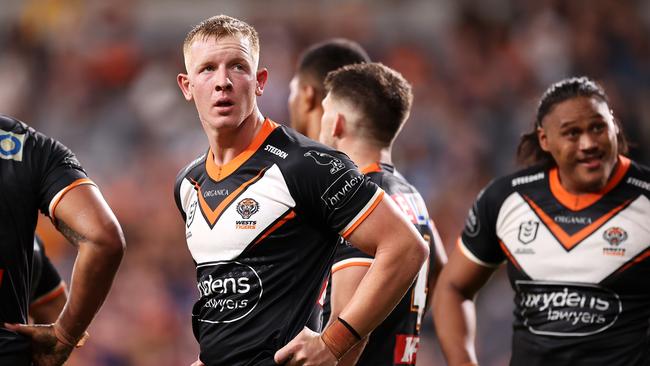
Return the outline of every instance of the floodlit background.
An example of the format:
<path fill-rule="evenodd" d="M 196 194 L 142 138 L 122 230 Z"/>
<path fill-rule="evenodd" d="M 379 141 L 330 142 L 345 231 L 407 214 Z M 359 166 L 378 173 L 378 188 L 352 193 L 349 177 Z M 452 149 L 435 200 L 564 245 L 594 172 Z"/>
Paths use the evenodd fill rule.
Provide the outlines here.
<path fill-rule="evenodd" d="M 261 65 L 270 69 L 269 84 L 259 102 L 262 112 L 278 122 L 288 123 L 288 86 L 299 52 L 311 43 L 335 36 L 349 37 L 361 43 L 373 58 L 401 71 L 414 87 L 415 99 L 412 114 L 395 148 L 396 167 L 421 191 L 448 249 L 452 250 L 474 196 L 491 178 L 514 170 L 514 155 L 519 135 L 531 129 L 538 98 L 549 84 L 571 75 L 589 75 L 604 84 L 615 112 L 635 146 L 632 157 L 646 164 L 650 158 L 650 2 L 639 0 L 516 1 L 512 0 L 293 1 L 71 0 L 0 0 L 0 113 L 15 116 L 70 147 L 99 186 L 121 222 L 127 238 L 128 252 L 111 294 L 90 329 L 91 341 L 74 353 L 69 365 L 128 366 L 190 365 L 198 350 L 190 329 L 190 309 L 196 297 L 193 263 L 184 242 L 183 225 L 172 198 L 173 181 L 178 170 L 208 147 L 192 104 L 185 103 L 174 77 L 183 70 L 181 46 L 186 31 L 206 17 L 222 13 L 240 18 L 257 27 L 261 38 Z M 482 365 L 505 365 L 509 356 L 513 295 L 501 270 L 479 295 L 478 355 Z M 44 220 L 38 225 L 52 259 L 67 279 L 76 253 Z M 426 320 L 417 365 L 443 365 L 429 316 Z"/>

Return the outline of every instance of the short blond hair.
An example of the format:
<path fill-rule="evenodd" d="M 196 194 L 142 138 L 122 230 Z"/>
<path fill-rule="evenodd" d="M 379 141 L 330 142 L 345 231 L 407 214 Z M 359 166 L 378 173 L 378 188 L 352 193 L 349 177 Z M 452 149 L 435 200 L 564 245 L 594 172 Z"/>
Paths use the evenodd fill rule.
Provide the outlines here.
<path fill-rule="evenodd" d="M 193 27 L 188 33 L 183 44 L 183 52 L 185 56 L 189 48 L 194 41 L 199 38 L 206 39 L 212 37 L 219 38 L 227 36 L 241 36 L 250 40 L 251 49 L 256 60 L 259 58 L 259 39 L 257 31 L 251 26 L 245 22 L 235 18 L 223 14 L 208 18 Z"/>

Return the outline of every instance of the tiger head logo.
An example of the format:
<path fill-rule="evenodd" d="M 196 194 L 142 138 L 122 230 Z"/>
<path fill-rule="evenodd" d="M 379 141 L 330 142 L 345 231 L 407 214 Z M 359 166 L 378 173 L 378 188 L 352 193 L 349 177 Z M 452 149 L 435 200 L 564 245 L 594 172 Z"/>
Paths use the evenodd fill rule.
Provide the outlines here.
<path fill-rule="evenodd" d="M 614 246 L 618 246 L 628 238 L 628 235 L 626 231 L 619 227 L 612 227 L 603 232 L 603 237 L 610 245 Z"/>
<path fill-rule="evenodd" d="M 259 206 L 258 202 L 251 198 L 245 198 L 240 201 L 237 205 L 236 209 L 243 219 L 249 219 L 253 215 L 259 210 Z"/>

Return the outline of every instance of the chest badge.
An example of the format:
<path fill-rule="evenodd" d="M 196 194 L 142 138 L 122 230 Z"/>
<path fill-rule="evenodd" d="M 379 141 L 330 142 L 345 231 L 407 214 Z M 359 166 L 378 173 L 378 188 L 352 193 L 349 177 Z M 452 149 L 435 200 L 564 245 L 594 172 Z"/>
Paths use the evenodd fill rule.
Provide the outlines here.
<path fill-rule="evenodd" d="M 532 220 L 528 220 L 530 221 L 525 221 L 521 223 L 519 227 L 518 240 L 524 244 L 528 244 L 535 240 L 540 222 Z"/>

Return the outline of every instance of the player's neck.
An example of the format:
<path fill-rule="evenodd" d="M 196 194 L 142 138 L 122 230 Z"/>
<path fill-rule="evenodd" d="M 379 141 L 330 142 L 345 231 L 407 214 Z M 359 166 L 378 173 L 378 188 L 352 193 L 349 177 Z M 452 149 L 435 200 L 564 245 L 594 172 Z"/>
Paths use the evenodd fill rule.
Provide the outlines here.
<path fill-rule="evenodd" d="M 257 108 L 247 119 L 236 128 L 220 129 L 216 129 L 208 133 L 209 144 L 214 156 L 214 162 L 217 166 L 226 164 L 232 160 L 245 150 L 250 145 L 257 134 L 260 130 L 264 122 L 264 118 Z"/>
<path fill-rule="evenodd" d="M 391 147 L 379 147 L 375 145 L 360 141 L 347 144 L 342 144 L 338 147 L 353 160 L 358 167 L 362 169 L 365 167 L 378 162 L 392 165 L 392 151 Z"/>

